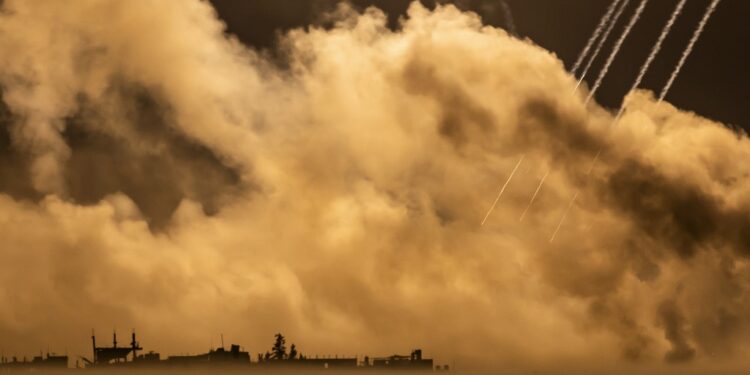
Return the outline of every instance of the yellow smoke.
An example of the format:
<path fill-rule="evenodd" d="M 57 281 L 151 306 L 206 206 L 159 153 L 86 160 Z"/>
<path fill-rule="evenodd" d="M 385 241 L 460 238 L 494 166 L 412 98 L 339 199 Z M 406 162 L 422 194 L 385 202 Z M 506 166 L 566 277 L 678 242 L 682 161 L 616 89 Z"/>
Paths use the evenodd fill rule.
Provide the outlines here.
<path fill-rule="evenodd" d="M 305 354 L 389 354 L 419 346 L 442 363 L 496 365 L 518 370 L 553 370 L 558 366 L 596 367 L 628 359 L 656 365 L 664 359 L 734 363 L 747 352 L 748 220 L 750 201 L 750 144 L 746 135 L 655 100 L 649 92 L 631 94 L 627 112 L 616 128 L 608 129 L 613 116 L 597 106 L 584 107 L 586 92 L 573 93 L 576 82 L 554 55 L 528 41 L 511 38 L 505 31 L 485 26 L 477 16 L 446 5 L 431 11 L 415 3 L 397 31 L 388 30 L 384 13 L 372 8 L 360 14 L 343 5 L 334 16 L 335 27 L 293 30 L 281 40 L 284 69 L 224 33 L 225 27 L 207 2 L 195 0 L 131 1 L 89 0 L 76 2 L 5 0 L 0 18 L 0 87 L 11 120 L 2 123 L 26 173 L 16 182 L 29 188 L 0 193 L 0 345 L 6 353 L 34 353 L 42 346 L 87 355 L 89 330 L 137 329 L 144 346 L 167 353 L 203 351 L 219 333 L 255 352 L 266 352 L 274 333 L 281 330 Z M 480 221 L 521 154 L 527 157 L 483 228 Z M 554 243 L 548 241 L 571 196 L 580 189 L 580 198 Z M 547 170 L 552 170 L 523 222 L 518 220 Z M 590 177 L 586 174 L 591 158 L 603 147 L 602 161 Z"/>

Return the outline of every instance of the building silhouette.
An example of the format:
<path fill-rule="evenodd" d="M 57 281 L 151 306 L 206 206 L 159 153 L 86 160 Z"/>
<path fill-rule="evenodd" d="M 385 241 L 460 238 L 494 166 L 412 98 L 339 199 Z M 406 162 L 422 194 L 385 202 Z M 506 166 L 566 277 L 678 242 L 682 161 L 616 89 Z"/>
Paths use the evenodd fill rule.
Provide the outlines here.
<path fill-rule="evenodd" d="M 121 363 L 127 363 L 128 356 L 132 356 L 132 361 L 134 362 L 138 360 L 137 352 L 142 349 L 137 342 L 135 332 L 132 333 L 131 343 L 129 347 L 118 347 L 117 336 L 116 332 L 113 332 L 113 343 L 111 347 L 98 347 L 96 343 L 96 335 L 92 332 L 91 341 L 92 339 L 93 355 L 92 359 L 82 358 L 88 367 L 104 366 Z"/>
<path fill-rule="evenodd" d="M 433 359 L 426 359 L 422 358 L 422 349 L 414 349 L 409 356 L 395 355 L 387 357 L 373 359 L 372 367 L 380 368 L 409 369 L 425 369 L 429 370 L 433 368 Z"/>
<path fill-rule="evenodd" d="M 251 364 L 250 354 L 246 351 L 242 351 L 240 345 L 232 344 L 229 350 L 226 350 L 222 347 L 215 349 L 210 349 L 208 353 L 195 355 L 172 356 L 168 357 L 166 361 L 169 365 L 186 367 L 191 366 L 239 366 Z"/>
<path fill-rule="evenodd" d="M 48 353 L 45 355 L 34 356 L 31 360 L 27 360 L 25 357 L 20 360 L 16 357 L 8 358 L 0 357 L 0 372 L 19 370 L 33 371 L 34 370 L 63 370 L 68 368 L 68 356 L 61 356 Z"/>
<path fill-rule="evenodd" d="M 253 361 L 249 352 L 244 350 L 237 344 L 231 344 L 228 350 L 224 348 L 222 335 L 222 345 L 218 348 L 212 348 L 206 353 L 191 355 L 179 355 L 169 356 L 163 359 L 159 353 L 152 351 L 141 353 L 143 349 L 137 340 L 135 332 L 132 333 L 130 343 L 124 346 L 118 346 L 117 335 L 114 331 L 111 346 L 97 346 L 97 336 L 92 333 L 91 339 L 92 357 L 81 357 L 84 369 L 104 369 L 127 368 L 133 371 L 140 368 L 177 369 L 207 368 L 222 367 L 245 368 L 248 372 L 256 371 L 260 372 L 274 369 L 305 370 L 319 369 L 326 370 L 364 370 L 368 369 L 385 370 L 447 370 L 448 366 L 434 366 L 433 359 L 423 358 L 421 349 L 414 349 L 410 355 L 395 355 L 372 358 L 366 356 L 361 360 L 357 357 L 322 356 L 308 357 L 297 352 L 295 345 L 287 352 L 285 346 L 285 338 L 280 333 L 276 335 L 276 342 L 270 351 L 258 354 L 257 359 Z M 68 369 L 69 356 L 58 356 L 49 353 L 45 356 L 33 356 L 32 360 L 0 357 L 0 372 L 48 370 L 52 369 L 61 370 Z M 75 368 L 80 367 L 77 360 Z"/>

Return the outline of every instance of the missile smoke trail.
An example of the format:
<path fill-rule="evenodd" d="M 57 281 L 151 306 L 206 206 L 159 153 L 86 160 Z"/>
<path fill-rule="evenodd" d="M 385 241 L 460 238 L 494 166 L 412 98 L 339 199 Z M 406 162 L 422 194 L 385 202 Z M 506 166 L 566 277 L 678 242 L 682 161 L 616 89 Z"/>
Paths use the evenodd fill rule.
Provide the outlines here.
<path fill-rule="evenodd" d="M 519 219 L 519 221 L 523 221 L 524 218 L 527 213 L 532 206 L 536 199 L 544 183 L 550 172 L 550 170 L 548 170 L 542 178 L 529 203 L 526 208 L 523 212 Z"/>
<path fill-rule="evenodd" d="M 580 192 L 576 192 L 573 197 L 566 210 L 560 220 L 556 229 L 552 235 L 549 241 L 550 243 L 554 241 L 563 224 L 567 217 L 571 209 L 574 205 Z"/>
<path fill-rule="evenodd" d="M 612 19 L 604 34 L 600 40 L 594 52 L 590 57 L 578 81 L 576 87 L 576 91 L 580 85 L 583 81 L 592 65 L 600 53 L 604 45 L 609 38 L 609 36 L 613 30 L 627 6 L 629 5 L 630 0 L 625 0 L 620 6 L 615 15 Z"/>
<path fill-rule="evenodd" d="M 508 5 L 506 1 L 502 0 L 500 3 L 503 11 L 507 30 L 513 35 L 516 36 L 518 35 L 510 6 Z"/>
<path fill-rule="evenodd" d="M 517 37 L 518 36 L 517 32 L 513 18 L 511 9 L 505 0 L 501 0 L 500 2 L 504 15 L 507 30 L 512 35 Z M 482 222 L 482 227 L 493 210 L 494 210 L 495 206 L 503 193 L 505 189 L 512 179 L 517 169 L 521 164 L 524 158 L 523 155 L 501 190 L 491 209 L 489 211 Z"/>
<path fill-rule="evenodd" d="M 686 49 L 683 53 L 676 67 L 662 91 L 659 98 L 659 102 L 663 101 L 683 67 L 687 59 L 691 53 L 695 45 L 702 33 L 709 19 L 717 7 L 720 0 L 712 0 L 691 39 Z"/>
<path fill-rule="evenodd" d="M 573 75 L 578 68 L 581 62 L 593 42 L 596 38 L 596 34 L 601 32 L 600 27 L 604 27 L 609 20 L 609 23 L 602 37 L 596 47 L 593 54 L 589 58 L 587 63 L 578 81 L 574 91 L 577 91 L 587 74 L 593 63 L 597 58 L 609 36 L 626 8 L 629 4 L 630 0 L 624 0 L 621 4 L 619 0 L 613 1 L 597 29 L 587 45 L 573 68 Z M 526 213 L 532 207 L 538 193 L 544 185 L 546 176 L 542 179 L 520 219 L 522 221 Z M 611 13 L 614 9 L 618 9 L 610 21 Z M 619 8 L 616 6 L 620 4 Z"/>
<path fill-rule="evenodd" d="M 649 0 L 642 0 L 639 6 L 631 18 L 623 33 L 615 45 L 613 50 L 598 77 L 586 101 L 587 104 L 594 96 L 596 92 L 601 85 L 603 80 L 607 74 L 612 63 L 618 54 L 624 42 L 643 12 Z"/>
<path fill-rule="evenodd" d="M 574 90 L 577 90 L 583 81 L 596 58 L 597 58 L 609 36 L 626 8 L 629 4 L 630 0 L 624 0 L 617 9 L 617 11 L 611 20 L 604 34 L 597 45 L 593 53 L 588 60 L 583 72 L 580 77 Z M 520 220 L 522 221 L 527 211 L 532 207 L 538 192 L 543 186 L 546 179 L 542 179 L 538 187 L 536 192 L 532 197 L 526 209 L 522 215 Z M 615 0 L 610 6 L 610 8 L 607 13 L 609 14 L 611 10 L 615 9 L 620 0 Z M 584 50 L 583 56 L 586 50 L 590 46 L 587 46 Z M 589 42 L 591 43 L 594 38 L 593 36 Z M 593 169 L 593 163 L 589 172 Z M 606 13 L 604 18 L 608 18 Z M 576 65 L 580 64 L 576 61 Z M 575 70 L 577 67 L 574 67 L 574 72 Z M 605 21 L 601 23 L 607 23 Z"/>
<path fill-rule="evenodd" d="M 574 90 L 577 90 L 583 81 L 592 65 L 598 56 L 624 11 L 629 4 L 630 0 L 624 0 L 621 4 L 619 0 L 615 0 L 611 4 L 605 15 L 581 54 L 572 71 L 574 75 L 588 50 L 596 39 L 597 35 L 606 24 L 608 20 L 610 23 L 589 59 L 580 77 Z M 545 183 L 546 176 L 542 179 L 520 219 L 521 222 L 528 210 L 532 207 L 538 193 Z M 636 14 L 640 13 L 645 5 L 646 0 L 644 0 Z M 617 10 L 610 22 L 609 20 L 611 14 L 617 7 Z M 619 48 L 619 44 L 613 52 L 615 55 Z M 626 29 L 624 34 L 625 36 L 629 33 L 629 29 Z M 629 28 L 632 28 L 634 23 L 632 19 Z M 611 64 L 612 56 L 607 64 Z M 586 100 L 586 104 L 590 100 L 591 96 Z M 617 43 L 621 44 L 624 37 Z M 593 170 L 593 163 L 589 171 Z M 606 64 L 604 69 L 609 69 Z M 602 82 L 597 81 L 598 85 Z M 620 4 L 618 9 L 617 4 Z"/>
<path fill-rule="evenodd" d="M 656 43 L 652 49 L 647 59 L 641 69 L 637 77 L 628 93 L 629 93 L 637 89 L 640 85 L 643 79 L 661 48 L 664 41 L 670 32 L 676 20 L 681 13 L 687 0 L 680 0 L 677 5 L 670 18 L 664 27 Z M 625 109 L 625 104 L 623 103 L 620 108 L 616 117 L 613 123 L 613 126 L 617 124 Z"/>
<path fill-rule="evenodd" d="M 673 26 L 675 21 L 682 11 L 687 0 L 680 0 L 666 25 L 664 25 L 664 29 L 662 29 L 661 34 L 656 42 L 653 49 L 651 49 L 651 53 L 643 66 L 634 83 L 633 86 L 628 93 L 638 88 L 641 84 L 643 78 L 659 52 L 663 43 Z M 624 104 L 620 109 L 621 113 L 625 107 Z M 720 0 L 714 0 L 714 4 L 718 2 Z M 669 90 L 669 87 L 665 88 Z"/>
<path fill-rule="evenodd" d="M 626 8 L 629 4 L 630 0 L 624 0 L 620 5 L 599 42 L 596 47 L 593 54 L 590 56 L 582 74 L 578 81 L 574 91 L 578 91 L 577 90 L 583 81 L 596 58 L 597 58 L 609 36 Z M 527 211 L 532 207 L 538 193 L 545 183 L 546 175 L 545 178 L 541 180 L 541 181 L 520 219 L 522 221 Z M 620 0 L 615 0 L 610 6 L 610 8 L 607 13 L 616 8 Z M 581 56 L 584 56 L 589 46 L 587 46 Z M 589 44 L 596 38 L 592 37 L 589 42 Z M 574 75 L 577 68 L 578 67 L 574 67 Z M 599 24 L 606 24 L 606 21 Z M 606 13 L 604 18 L 608 18 Z M 580 56 L 578 60 L 582 60 Z M 576 61 L 576 65 L 580 64 Z M 593 164 L 591 169 L 593 169 Z"/>
<path fill-rule="evenodd" d="M 593 34 L 589 39 L 586 45 L 578 57 L 571 71 L 571 72 L 575 76 L 583 61 L 596 41 L 604 30 L 607 25 L 607 23 L 613 14 L 617 7 L 617 4 L 622 0 L 613 0 L 606 12 L 601 19 L 599 23 L 595 29 Z"/>
<path fill-rule="evenodd" d="M 658 54 L 662 46 L 664 41 L 670 32 L 676 20 L 683 10 L 687 0 L 680 0 L 668 21 L 665 25 L 658 39 L 640 70 L 638 75 L 631 88 L 628 92 L 629 93 L 637 89 L 640 85 L 645 75 Z M 611 125 L 614 126 L 618 123 L 626 108 L 625 103 L 623 103 L 620 108 Z M 602 151 L 601 148 L 596 155 L 587 173 L 587 175 L 591 173 Z M 716 4 L 719 0 L 715 0 Z"/>
<path fill-rule="evenodd" d="M 676 20 L 681 13 L 687 0 L 680 0 L 677 5 L 671 16 L 665 25 L 660 35 L 646 60 L 641 68 L 637 77 L 628 93 L 632 92 L 638 88 L 662 46 L 664 41 L 671 30 Z M 626 108 L 625 103 L 623 103 L 613 121 L 611 127 L 617 125 Z M 587 172 L 587 176 L 591 174 L 603 150 L 600 148 L 594 158 Z M 565 220 L 567 212 L 562 218 L 555 232 L 552 237 L 551 241 L 553 241 Z M 579 193 L 575 194 L 568 207 L 572 207 Z"/>
<path fill-rule="evenodd" d="M 492 212 L 495 208 L 499 200 L 503 194 L 516 172 L 520 166 L 525 157 L 526 156 L 522 156 L 512 171 L 510 175 L 505 183 L 502 187 L 498 195 L 493 204 L 482 221 L 481 226 L 483 226 Z"/>

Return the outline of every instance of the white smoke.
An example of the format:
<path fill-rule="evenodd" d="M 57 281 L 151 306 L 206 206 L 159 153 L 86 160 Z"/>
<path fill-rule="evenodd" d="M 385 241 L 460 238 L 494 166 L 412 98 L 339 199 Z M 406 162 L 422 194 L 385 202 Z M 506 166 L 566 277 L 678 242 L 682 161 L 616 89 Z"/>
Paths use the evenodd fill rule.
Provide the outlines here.
<path fill-rule="evenodd" d="M 615 44 L 612 51 L 609 56 L 591 90 L 587 99 L 588 102 L 594 97 L 608 73 L 611 65 L 617 56 L 623 44 L 642 14 L 649 0 L 641 0 L 641 1 L 620 37 Z"/>
<path fill-rule="evenodd" d="M 587 63 L 584 69 L 579 78 L 576 88 L 577 89 L 583 81 L 587 75 L 591 67 L 596 59 L 599 55 L 609 37 L 609 36 L 619 20 L 619 19 L 629 4 L 630 0 L 624 0 L 617 10 L 614 17 L 610 22 L 604 34 L 597 45 L 593 53 L 589 58 Z"/>
<path fill-rule="evenodd" d="M 602 17 L 599 23 L 595 29 L 592 35 L 587 42 L 587 43 L 575 62 L 571 72 L 573 75 L 577 75 L 577 72 L 585 58 L 589 56 L 589 52 L 601 34 L 610 22 L 609 21 L 621 0 L 613 0 Z M 612 23 L 616 23 L 615 19 Z M 602 38 L 603 40 L 607 38 Z"/>
<path fill-rule="evenodd" d="M 712 0 L 708 7 L 682 55 L 661 93 L 659 97 L 660 101 L 664 100 L 681 70 L 695 46 L 695 45 L 703 32 L 708 21 L 721 0 Z"/>
<path fill-rule="evenodd" d="M 64 2 L 5 0 L 0 18 L 0 87 L 14 123 L 2 125 L 13 135 L 12 151 L 27 157 L 39 198 L 0 193 L 0 347 L 33 354 L 41 347 L 87 355 L 89 329 L 137 328 L 143 344 L 165 354 L 202 351 L 218 332 L 256 352 L 266 351 L 273 334 L 281 330 L 304 354 L 389 354 L 419 346 L 443 364 L 500 366 L 517 372 L 556 372 L 562 367 L 597 373 L 602 369 L 629 371 L 625 359 L 643 361 L 643 369 L 661 370 L 660 361 L 698 359 L 700 365 L 741 367 L 747 351 L 750 283 L 746 279 L 750 202 L 749 166 L 734 161 L 750 157 L 749 139 L 716 123 L 656 101 L 646 92 L 631 93 L 621 127 L 608 131 L 613 115 L 595 105 L 584 106 L 586 93 L 574 92 L 576 81 L 551 52 L 482 24 L 478 16 L 445 5 L 430 11 L 415 2 L 397 31 L 387 29 L 386 15 L 373 7 L 360 14 L 342 5 L 331 28 L 312 27 L 292 31 L 281 39 L 282 69 L 230 37 L 208 2 L 194 0 Z M 478 221 L 497 192 L 498 178 L 513 170 L 522 154 L 530 169 L 518 168 L 498 207 L 483 228 Z M 564 199 L 581 190 L 579 204 L 552 245 L 548 237 L 565 211 Z M 164 225 L 154 229 L 150 212 L 166 200 L 177 200 Z M 553 163 L 559 168 L 549 174 L 522 223 L 518 221 L 540 179 L 530 170 L 549 170 Z M 580 166 L 606 145 L 601 164 L 590 177 Z M 38 168 L 49 157 L 55 174 Z"/>

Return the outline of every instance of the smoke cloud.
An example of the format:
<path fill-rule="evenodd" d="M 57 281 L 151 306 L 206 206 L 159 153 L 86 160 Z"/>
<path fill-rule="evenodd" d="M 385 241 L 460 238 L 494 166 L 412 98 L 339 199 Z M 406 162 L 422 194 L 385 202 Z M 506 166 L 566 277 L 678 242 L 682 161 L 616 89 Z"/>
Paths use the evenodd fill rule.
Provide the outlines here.
<path fill-rule="evenodd" d="M 204 350 L 222 334 L 253 352 L 265 352 L 275 332 L 282 331 L 305 354 L 388 354 L 417 347 L 454 367 L 501 366 L 511 372 L 553 372 L 562 367 L 594 372 L 623 370 L 688 371 L 670 363 L 691 361 L 695 368 L 729 372 L 746 364 L 749 339 L 750 165 L 750 142 L 745 134 L 655 100 L 651 92 L 633 92 L 618 127 L 609 129 L 614 115 L 596 105 L 585 106 L 586 89 L 575 92 L 576 81 L 553 54 L 446 4 L 430 11 L 415 2 L 396 30 L 388 29 L 386 15 L 372 7 L 359 14 L 344 4 L 331 16 L 332 27 L 297 29 L 281 37 L 279 55 L 284 57 L 283 69 L 229 35 L 208 2 L 195 0 L 66 2 L 5 0 L 0 13 L 0 84 L 3 104 L 0 149 L 0 347 L 7 354 L 36 353 L 41 348 L 87 355 L 89 332 L 137 329 L 144 346 L 167 353 Z M 499 187 L 523 154 L 526 158 L 485 226 L 479 226 Z M 575 191 L 581 195 L 554 243 L 547 241 Z M 552 169 L 532 208 L 518 221 L 543 176 Z M 600 165 L 588 176 L 589 161 L 603 148 Z"/>

